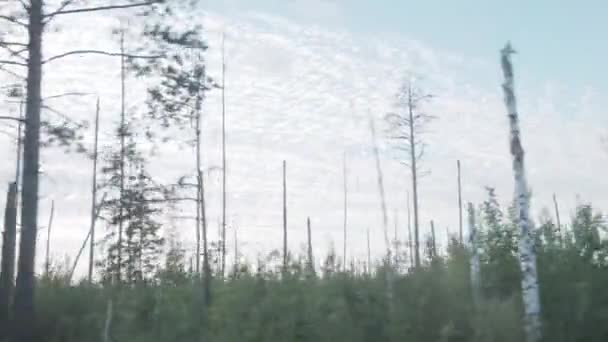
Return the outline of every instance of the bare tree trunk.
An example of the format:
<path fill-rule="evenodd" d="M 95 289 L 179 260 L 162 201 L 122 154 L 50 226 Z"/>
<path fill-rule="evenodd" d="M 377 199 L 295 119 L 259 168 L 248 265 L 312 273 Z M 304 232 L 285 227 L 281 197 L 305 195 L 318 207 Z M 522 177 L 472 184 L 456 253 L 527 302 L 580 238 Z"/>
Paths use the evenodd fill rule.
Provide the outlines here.
<path fill-rule="evenodd" d="M 408 243 L 409 247 L 410 263 L 411 267 L 414 267 L 415 263 L 414 262 L 414 257 L 413 240 L 411 222 L 410 200 L 409 191 L 407 193 L 407 209 L 408 231 Z"/>
<path fill-rule="evenodd" d="M 420 268 L 420 257 L 419 234 L 419 226 L 418 203 L 417 163 L 416 145 L 414 123 L 413 105 L 412 96 L 412 88 L 410 83 L 408 86 L 408 111 L 410 123 L 409 127 L 410 131 L 409 137 L 410 139 L 410 161 L 412 181 L 413 197 L 414 220 L 415 256 L 415 266 Z"/>
<path fill-rule="evenodd" d="M 286 162 L 287 161 L 283 160 L 283 272 L 287 272 L 288 266 L 288 257 L 287 236 L 287 205 L 286 200 L 287 202 L 286 177 Z"/>
<path fill-rule="evenodd" d="M 238 232 L 236 226 L 233 227 L 234 248 L 234 272 L 235 276 L 237 275 L 239 266 L 238 247 Z"/>
<path fill-rule="evenodd" d="M 88 240 L 93 238 L 93 230 L 89 230 L 85 239 L 78 252 L 76 256 L 68 277 L 68 284 L 72 279 L 80 258 L 85 248 Z M 99 214 L 101 210 L 101 203 L 104 203 L 107 193 L 104 193 L 102 197 L 99 205 L 95 205 L 92 215 L 95 220 L 99 217 Z"/>
<path fill-rule="evenodd" d="M 226 260 L 226 144 L 225 129 L 226 125 L 225 116 L 225 88 L 226 84 L 225 79 L 225 35 L 222 38 L 222 97 L 222 165 L 222 263 L 221 274 L 223 278 L 224 276 Z"/>
<path fill-rule="evenodd" d="M 120 180 L 119 211 L 119 227 L 118 236 L 117 259 L 117 282 L 121 283 L 122 257 L 123 231 L 124 224 L 123 220 L 124 204 L 124 196 L 125 162 L 125 124 L 126 124 L 125 120 L 126 82 L 125 56 L 124 55 L 125 51 L 124 44 L 124 26 L 121 32 L 120 44 L 121 54 L 121 112 L 120 135 L 121 152 L 120 153 Z"/>
<path fill-rule="evenodd" d="M 315 267 L 313 255 L 312 241 L 311 230 L 311 224 L 310 217 L 308 217 L 307 220 L 307 244 L 308 264 L 309 272 L 311 276 L 315 276 Z"/>
<path fill-rule="evenodd" d="M 369 229 L 367 229 L 367 267 L 367 271 L 368 275 L 371 275 L 371 266 L 372 268 L 371 261 L 371 255 L 370 242 Z"/>
<path fill-rule="evenodd" d="M 478 241 L 477 228 L 475 222 L 475 212 L 473 204 L 469 202 L 468 205 L 468 214 L 469 236 L 469 244 L 471 249 L 470 264 L 470 274 L 471 288 L 473 301 L 475 306 L 479 305 L 481 298 L 480 273 L 479 243 Z"/>
<path fill-rule="evenodd" d="M 347 253 L 346 255 L 347 247 L 347 217 L 348 213 L 347 208 L 347 176 L 346 155 L 345 151 L 343 161 L 343 203 L 344 207 L 343 224 L 343 271 L 346 272 L 346 267 Z"/>
<path fill-rule="evenodd" d="M 534 244 L 529 217 L 529 194 L 524 165 L 524 152 L 521 141 L 519 122 L 514 91 L 513 70 L 510 55 L 515 52 L 508 43 L 501 51 L 501 59 L 502 69 L 505 80 L 503 84 L 504 97 L 510 124 L 510 149 L 513 159 L 513 166 L 517 214 L 517 221 L 520 229 L 519 252 L 520 265 L 522 273 L 522 295 L 524 307 L 524 327 L 527 342 L 539 342 L 542 338 L 541 308 L 540 303 L 536 259 Z"/>
<path fill-rule="evenodd" d="M 432 253 L 432 259 L 435 259 L 437 256 L 436 237 L 435 231 L 434 222 L 432 219 L 430 222 L 431 229 Z"/>
<path fill-rule="evenodd" d="M 51 208 L 47 230 L 46 252 L 45 257 L 45 275 L 49 277 L 50 265 L 50 246 L 51 232 L 53 220 L 54 212 L 54 200 L 52 200 L 51 204 Z"/>
<path fill-rule="evenodd" d="M 40 123 L 42 66 L 43 1 L 39 0 L 30 0 L 28 32 L 29 37 L 28 52 L 28 63 L 25 136 L 24 145 L 21 219 L 22 223 L 18 268 L 14 301 L 14 341 L 29 342 L 33 340 L 32 320 L 35 320 L 34 313 L 35 278 L 35 262 L 37 229 L 39 179 Z"/>
<path fill-rule="evenodd" d="M 208 308 L 211 302 L 211 277 L 212 277 L 209 260 L 209 253 L 208 249 L 206 209 L 204 183 L 204 175 L 202 169 L 198 169 L 198 180 L 200 184 L 199 192 L 201 201 L 199 210 L 201 211 L 202 228 L 203 248 L 203 271 L 204 275 L 203 282 L 203 291 L 205 303 Z"/>
<path fill-rule="evenodd" d="M 201 156 L 201 115 L 200 110 L 198 110 L 199 105 L 197 104 L 196 117 L 195 121 L 196 129 L 195 127 L 196 143 L 196 154 L 197 182 L 196 222 L 195 227 L 196 246 L 195 265 L 195 272 L 199 277 L 200 275 L 201 234 L 201 220 L 203 195 L 202 192 L 202 184 L 203 180 L 200 171 L 202 167 Z M 200 95 L 197 93 L 197 102 L 200 101 Z"/>
<path fill-rule="evenodd" d="M 560 244 L 562 244 L 563 240 L 563 237 L 561 223 L 560 219 L 558 203 L 557 201 L 556 194 L 553 194 L 553 199 L 555 211 L 556 218 L 556 222 L 558 230 Z"/>
<path fill-rule="evenodd" d="M 393 297 L 394 299 L 393 290 L 393 270 L 391 249 L 388 234 L 388 221 L 384 188 L 382 168 L 380 162 L 380 158 L 378 146 L 376 139 L 375 125 L 373 119 L 370 114 L 369 121 L 375 160 L 377 174 L 378 190 L 379 188 L 383 222 L 383 229 L 386 248 L 387 270 L 385 271 L 386 287 L 387 285 L 386 293 L 389 315 L 390 318 L 394 311 Z"/>
<path fill-rule="evenodd" d="M 458 196 L 459 218 L 459 241 L 462 246 L 463 244 L 463 227 L 462 202 L 462 198 L 461 177 L 461 167 L 460 160 L 457 160 L 458 182 Z"/>
<path fill-rule="evenodd" d="M 17 195 L 17 187 L 16 183 L 10 183 L 8 189 L 4 220 L 4 224 L 1 267 L 0 272 L 0 341 L 2 341 L 8 336 L 10 305 L 14 287 L 15 250 L 16 246 L 16 233 L 17 203 L 16 199 Z"/>
<path fill-rule="evenodd" d="M 91 285 L 93 280 L 94 264 L 95 240 L 95 225 L 97 216 L 96 211 L 97 213 L 97 172 L 98 150 L 99 123 L 100 107 L 100 101 L 98 97 L 96 106 L 95 127 L 94 147 L 93 156 L 92 188 L 91 189 L 92 200 L 91 205 L 90 239 L 88 274 L 88 281 Z"/>

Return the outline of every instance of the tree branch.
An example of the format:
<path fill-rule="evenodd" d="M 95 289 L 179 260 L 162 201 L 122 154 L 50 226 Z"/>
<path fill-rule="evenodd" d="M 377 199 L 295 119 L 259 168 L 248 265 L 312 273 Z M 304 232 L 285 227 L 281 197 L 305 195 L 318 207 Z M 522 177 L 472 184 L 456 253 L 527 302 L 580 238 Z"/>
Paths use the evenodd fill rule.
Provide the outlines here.
<path fill-rule="evenodd" d="M 4 41 L 0 41 L 0 46 L 17 46 L 26 47 L 29 45 L 25 43 Z"/>
<path fill-rule="evenodd" d="M 62 58 L 72 55 L 83 54 L 93 54 L 109 56 L 121 56 L 129 58 L 146 59 L 152 59 L 161 58 L 165 55 L 151 56 L 135 55 L 119 53 L 114 53 L 98 50 L 75 50 L 51 57 L 43 62 L 43 64 Z"/>
<path fill-rule="evenodd" d="M 12 61 L 8 60 L 0 60 L 0 64 L 8 64 L 12 65 L 27 66 L 27 64 L 19 62 Z"/>
<path fill-rule="evenodd" d="M 102 11 L 120 9 L 125 9 L 137 7 L 149 6 L 154 4 L 158 4 L 163 2 L 166 0 L 153 0 L 149 1 L 138 3 L 119 5 L 102 6 L 96 7 L 84 8 L 68 10 L 63 10 L 61 9 L 51 13 L 44 16 L 46 18 L 51 18 L 57 15 L 88 12 Z"/>
<path fill-rule="evenodd" d="M 11 120 L 19 122 L 23 122 L 24 124 L 25 120 L 24 119 L 15 117 L 5 116 L 0 116 L 0 120 Z"/>
<path fill-rule="evenodd" d="M 27 28 L 28 26 L 29 25 L 18 20 L 14 17 L 5 15 L 0 15 L 0 19 L 2 19 L 10 22 L 21 26 Z"/>

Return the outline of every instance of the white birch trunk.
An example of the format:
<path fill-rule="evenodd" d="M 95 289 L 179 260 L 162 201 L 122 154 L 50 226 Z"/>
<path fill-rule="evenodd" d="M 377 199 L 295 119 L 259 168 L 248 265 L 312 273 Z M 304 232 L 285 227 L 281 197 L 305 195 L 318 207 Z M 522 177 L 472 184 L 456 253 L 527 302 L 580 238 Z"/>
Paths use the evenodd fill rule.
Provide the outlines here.
<path fill-rule="evenodd" d="M 513 168 L 515 184 L 516 216 L 518 225 L 520 230 L 519 249 L 520 266 L 522 274 L 522 293 L 524 309 L 524 329 L 527 342 L 535 342 L 540 341 L 542 336 L 541 325 L 541 312 L 535 252 L 529 217 L 529 195 L 524 166 L 524 151 L 521 143 L 516 100 L 514 93 L 514 86 L 513 73 L 510 55 L 515 52 L 508 43 L 501 52 L 501 63 L 505 80 L 503 84 L 504 97 L 510 124 L 510 148 L 513 159 Z"/>
<path fill-rule="evenodd" d="M 479 305 L 481 297 L 480 276 L 480 267 L 479 248 L 477 228 L 475 222 L 475 211 L 472 203 L 469 202 L 467 207 L 468 211 L 469 239 L 469 243 L 471 251 L 470 260 L 470 270 L 471 290 L 474 304 L 476 307 Z"/>

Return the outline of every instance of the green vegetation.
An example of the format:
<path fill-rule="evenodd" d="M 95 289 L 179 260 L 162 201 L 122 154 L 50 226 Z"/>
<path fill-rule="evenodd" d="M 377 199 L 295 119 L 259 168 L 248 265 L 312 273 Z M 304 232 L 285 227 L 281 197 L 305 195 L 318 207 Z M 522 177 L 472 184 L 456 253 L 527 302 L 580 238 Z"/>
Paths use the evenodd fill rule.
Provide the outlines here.
<path fill-rule="evenodd" d="M 522 341 L 520 273 L 517 257 L 517 229 L 508 212 L 503 213 L 490 190 L 489 199 L 479 207 L 482 301 L 476 309 L 471 299 L 468 253 L 454 238 L 441 255 L 429 260 L 433 253 L 428 250 L 422 268 L 395 273 L 392 306 L 387 302 L 385 273 L 390 271 L 384 262 L 367 275 L 365 265 L 344 271 L 335 255 L 328 256 L 316 276 L 311 274 L 304 258 L 294 258 L 288 273 L 283 272 L 277 255 L 255 265 L 240 265 L 238 272 L 232 271 L 225 280 L 214 279 L 212 283 L 212 303 L 204 306 L 202 286 L 193 272 L 186 271 L 182 254 L 173 251 L 165 267 L 149 280 L 130 285 L 114 286 L 84 283 L 68 287 L 60 267 L 38 283 L 37 300 L 38 314 L 35 331 L 41 341 L 103 341 L 109 301 L 113 303 L 109 336 L 114 341 L 440 341 Z M 608 245 L 600 236 L 606 227 L 600 215 L 589 205 L 579 205 L 570 224 L 559 227 L 545 215 L 535 226 L 543 317 L 544 341 L 607 341 L 608 326 L 603 324 L 608 318 L 608 294 L 605 289 L 608 279 Z M 394 269 L 408 269 L 410 259 L 399 254 L 392 263 Z M 219 274 L 219 263 L 213 266 Z"/>

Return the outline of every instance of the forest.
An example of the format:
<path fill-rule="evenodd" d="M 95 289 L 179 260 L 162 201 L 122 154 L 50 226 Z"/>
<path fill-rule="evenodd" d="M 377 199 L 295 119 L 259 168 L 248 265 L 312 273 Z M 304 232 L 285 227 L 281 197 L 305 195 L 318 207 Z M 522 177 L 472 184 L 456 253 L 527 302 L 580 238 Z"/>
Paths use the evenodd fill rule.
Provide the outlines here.
<path fill-rule="evenodd" d="M 15 175 L 0 181 L 7 197 L 3 214 L 0 277 L 0 341 L 22 342 L 153 341 L 473 341 L 477 342 L 608 341 L 608 298 L 603 287 L 608 281 L 608 245 L 603 233 L 608 229 L 600 209 L 580 199 L 570 218 L 560 212 L 557 196 L 553 195 L 554 209 L 535 217 L 530 207 L 533 184 L 527 183 L 526 135 L 521 133 L 516 94 L 515 50 L 508 42 L 496 57 L 496 67 L 504 81 L 496 88 L 502 91 L 509 139 L 500 153 L 510 157 L 513 192 L 509 207 L 500 206 L 496 188 L 485 187 L 485 200 L 480 203 L 465 202 L 462 195 L 461 160 L 454 158 L 456 169 L 458 220 L 450 225 L 458 230 L 444 232 L 431 221 L 429 234 L 425 234 L 419 212 L 419 181 L 425 174 L 425 130 L 439 119 L 425 111 L 426 103 L 439 100 L 410 76 L 393 92 L 394 110 L 377 120 L 370 115 L 366 121 L 371 139 L 378 207 L 383 222 L 367 230 L 367 258 L 349 258 L 349 206 L 346 152 L 343 162 L 342 240 L 320 256 L 311 236 L 319 233 L 308 217 L 305 248 L 298 250 L 289 243 L 288 209 L 289 160 L 282 160 L 282 205 L 280 209 L 282 246 L 253 258 L 242 252 L 244 242 L 236 229 L 228 230 L 227 173 L 225 73 L 225 46 L 208 46 L 203 26 L 195 24 L 197 2 L 184 0 L 56 0 L 0 1 L 0 71 L 7 83 L 0 85 L 3 99 L 20 109 L 15 115 L 0 111 L 0 122 L 17 145 L 13 155 L 2 157 Z M 90 171 L 88 231 L 74 259 L 63 261 L 50 256 L 54 202 L 47 223 L 40 215 L 40 185 L 45 176 L 40 153 L 55 149 L 64 150 L 82 157 Z M 121 96 L 117 99 L 96 99 L 95 119 L 91 123 L 70 117 L 68 108 L 55 108 L 53 98 L 91 96 L 73 92 L 49 96 L 43 91 L 44 70 L 60 59 L 95 54 L 120 61 Z M 47 36 L 62 33 L 53 23 L 66 17 L 103 13 L 121 20 L 110 33 L 121 50 L 82 49 L 47 55 Z M 402 154 L 403 174 L 408 177 L 407 222 L 402 224 L 404 236 L 391 232 L 386 198 L 387 182 L 380 155 L 380 140 Z M 221 166 L 206 165 L 203 157 L 205 109 L 209 92 L 221 93 Z M 159 146 L 175 143 L 192 161 L 192 167 L 169 182 L 152 170 L 150 160 Z M 111 131 L 100 132 L 101 103 L 115 101 L 121 117 Z M 144 110 L 134 111 L 128 103 L 128 79 L 145 88 Z M 206 55 L 209 49 L 221 49 L 221 74 L 208 74 Z M 210 200 L 221 203 L 218 238 L 211 239 Z M 382 232 L 383 253 L 371 255 L 370 232 Z M 208 181 L 219 174 L 222 196 L 209 198 Z M 184 227 L 195 247 L 189 251 L 174 231 Z M 87 272 L 77 272 L 79 263 Z M 41 245 L 46 254 L 36 253 Z"/>

